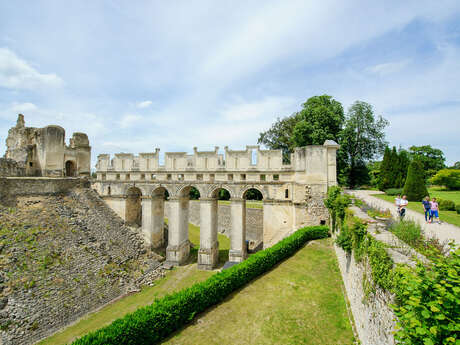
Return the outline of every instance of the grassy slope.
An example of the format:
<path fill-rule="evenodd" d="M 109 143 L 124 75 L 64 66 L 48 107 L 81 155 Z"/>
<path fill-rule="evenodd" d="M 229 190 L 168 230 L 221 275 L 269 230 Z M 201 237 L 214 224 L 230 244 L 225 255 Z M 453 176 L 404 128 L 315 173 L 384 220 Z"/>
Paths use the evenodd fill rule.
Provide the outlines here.
<path fill-rule="evenodd" d="M 445 191 L 439 188 L 429 188 L 429 193 L 431 197 L 433 197 L 450 200 L 454 201 L 456 204 L 460 204 L 460 191 Z M 460 214 L 456 213 L 456 211 L 440 211 L 440 220 L 444 221 L 460 227 Z M 409 202 L 408 207 L 410 209 L 423 214 L 424 213 L 422 204 L 415 202 Z M 394 203 L 395 196 L 390 196 L 383 194 L 377 194 L 372 196 L 374 196 L 393 203 Z"/>
<path fill-rule="evenodd" d="M 195 264 L 189 264 L 166 272 L 166 276 L 162 279 L 158 280 L 154 286 L 150 287 L 144 287 L 141 292 L 127 296 L 103 308 L 99 311 L 85 316 L 73 325 L 39 343 L 40 344 L 64 344 L 69 343 L 76 338 L 110 323 L 116 319 L 143 306 L 151 304 L 154 299 L 192 285 L 197 282 L 202 281 L 206 279 L 217 271 L 202 271 L 197 269 Z M 199 228 L 189 223 L 189 239 L 196 247 L 192 250 L 192 254 L 190 260 L 192 263 L 197 261 L 197 250 L 199 243 Z M 219 261 L 222 263 L 228 259 L 229 239 L 223 235 L 218 234 L 219 246 L 220 246 Z"/>
<path fill-rule="evenodd" d="M 246 202 L 246 207 L 248 208 L 263 209 L 263 201 L 249 200 L 247 201 Z M 230 205 L 230 201 L 226 200 L 219 200 L 219 204 L 222 205 Z"/>
<path fill-rule="evenodd" d="M 353 344 L 353 335 L 351 325 L 348 319 L 345 302 L 341 288 L 341 277 L 330 238 L 310 243 L 289 259 L 228 298 L 221 304 L 196 318 L 193 324 L 178 332 L 164 343 L 168 344 Z"/>

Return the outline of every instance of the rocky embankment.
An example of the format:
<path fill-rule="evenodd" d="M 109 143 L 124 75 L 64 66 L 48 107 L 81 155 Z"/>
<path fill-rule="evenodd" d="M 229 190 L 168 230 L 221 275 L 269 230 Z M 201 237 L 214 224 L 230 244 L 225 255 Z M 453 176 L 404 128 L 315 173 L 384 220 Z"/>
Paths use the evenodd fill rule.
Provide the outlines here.
<path fill-rule="evenodd" d="M 88 312 L 97 308 L 120 296 L 136 289 L 143 284 L 148 284 L 163 275 L 157 256 L 146 250 L 139 232 L 124 225 L 123 221 L 110 210 L 94 191 L 87 189 L 80 189 L 61 196 L 28 196 L 18 197 L 16 207 L 0 207 L 0 344 L 28 344 L 50 334 Z"/>

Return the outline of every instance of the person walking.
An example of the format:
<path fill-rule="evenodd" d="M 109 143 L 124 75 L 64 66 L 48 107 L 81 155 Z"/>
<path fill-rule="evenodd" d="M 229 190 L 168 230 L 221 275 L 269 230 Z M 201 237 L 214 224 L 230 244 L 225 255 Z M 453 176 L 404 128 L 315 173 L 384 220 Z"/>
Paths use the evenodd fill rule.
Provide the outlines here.
<path fill-rule="evenodd" d="M 400 210 L 401 196 L 399 193 L 395 199 L 395 207 L 396 205 L 398 215 L 400 215 Z"/>
<path fill-rule="evenodd" d="M 408 201 L 406 195 L 403 195 L 402 199 L 400 199 L 400 203 L 399 210 L 400 210 L 399 212 L 401 221 L 402 221 L 404 217 L 406 212 L 406 208 L 408 204 Z"/>
<path fill-rule="evenodd" d="M 439 206 L 436 200 L 436 198 L 432 198 L 434 199 L 430 202 L 430 212 L 431 216 L 430 223 L 436 219 L 438 224 L 442 224 L 441 223 L 439 216 Z"/>
<path fill-rule="evenodd" d="M 422 204 L 424 209 L 425 220 L 427 223 L 431 221 L 431 207 L 430 200 L 429 196 L 426 196 L 424 200 L 422 200 Z"/>

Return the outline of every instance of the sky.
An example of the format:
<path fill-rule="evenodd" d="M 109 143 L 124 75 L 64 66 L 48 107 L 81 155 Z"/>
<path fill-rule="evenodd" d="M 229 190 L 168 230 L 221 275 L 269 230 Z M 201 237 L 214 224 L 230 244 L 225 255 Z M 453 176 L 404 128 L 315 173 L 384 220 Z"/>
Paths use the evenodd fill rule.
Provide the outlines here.
<path fill-rule="evenodd" d="M 53 123 L 65 127 L 67 138 L 74 132 L 87 132 L 92 148 L 93 165 L 98 154 L 122 152 L 153 152 L 157 146 L 162 152 L 208 150 L 215 146 L 239 149 L 256 144 L 260 132 L 267 130 L 276 119 L 300 110 L 302 105 L 310 96 L 328 94 L 343 104 L 345 111 L 357 100 L 372 104 L 375 112 L 390 121 L 386 138 L 390 144 L 407 148 L 412 145 L 431 145 L 444 151 L 448 165 L 460 160 L 460 1 L 295 1 L 108 1 L 12 1 L 0 0 L 0 155 L 4 153 L 8 129 L 15 125 L 18 112 L 24 114 L 27 126 L 42 127 Z"/>

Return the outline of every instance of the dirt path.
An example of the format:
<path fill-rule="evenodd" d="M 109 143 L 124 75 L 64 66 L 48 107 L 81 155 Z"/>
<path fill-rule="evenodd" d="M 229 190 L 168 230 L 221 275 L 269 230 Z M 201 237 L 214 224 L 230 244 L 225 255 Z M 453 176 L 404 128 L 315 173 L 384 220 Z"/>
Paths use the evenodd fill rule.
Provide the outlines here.
<path fill-rule="evenodd" d="M 405 218 L 416 222 L 420 224 L 424 232 L 426 237 L 436 237 L 442 242 L 449 242 L 454 241 L 458 244 L 460 244 L 460 228 L 451 224 L 447 223 L 438 224 L 434 223 L 428 224 L 425 222 L 424 215 L 409 209 L 406 212 Z M 382 192 L 366 190 L 347 190 L 346 193 L 350 194 L 362 200 L 370 206 L 381 211 L 390 210 L 393 218 L 397 219 L 399 216 L 395 206 L 389 202 L 372 196 L 371 194 L 377 194 Z"/>

